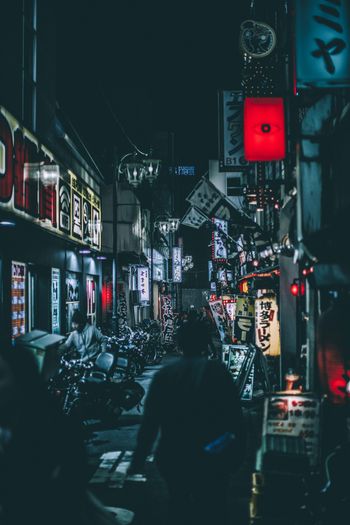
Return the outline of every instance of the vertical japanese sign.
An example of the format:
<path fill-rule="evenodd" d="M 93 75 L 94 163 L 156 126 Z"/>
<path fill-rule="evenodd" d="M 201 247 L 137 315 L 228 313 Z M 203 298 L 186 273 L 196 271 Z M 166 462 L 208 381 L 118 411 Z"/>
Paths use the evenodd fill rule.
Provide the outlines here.
<path fill-rule="evenodd" d="M 272 395 L 265 400 L 263 427 L 263 438 L 266 439 L 266 436 L 286 436 L 304 440 L 306 452 L 309 457 L 311 466 L 314 466 L 318 464 L 320 451 L 320 400 L 314 397 L 298 395 L 294 396 L 290 395 Z"/>
<path fill-rule="evenodd" d="M 171 296 L 163 294 L 160 296 L 161 308 L 161 317 L 162 339 L 164 344 L 169 345 L 173 344 L 174 328 L 174 320 Z"/>
<path fill-rule="evenodd" d="M 15 338 L 25 333 L 26 323 L 26 265 L 23 263 L 13 261 L 12 264 L 11 292 L 12 312 L 12 338 Z"/>
<path fill-rule="evenodd" d="M 149 274 L 149 272 L 148 267 L 142 266 L 144 267 L 138 267 L 137 271 L 137 275 L 138 289 L 140 292 L 140 301 L 143 302 L 149 302 L 150 298 Z"/>
<path fill-rule="evenodd" d="M 173 282 L 176 283 L 181 283 L 182 281 L 182 251 L 181 247 L 173 247 L 172 256 L 172 270 L 173 276 L 172 274 Z"/>
<path fill-rule="evenodd" d="M 52 268 L 51 273 L 51 329 L 53 333 L 60 334 L 60 270 L 56 268 Z"/>
<path fill-rule="evenodd" d="M 333 87 L 348 87 L 350 83 L 350 6 L 348 0 L 296 0 L 296 65 L 297 87 L 301 88 L 320 87 L 328 88 Z"/>
<path fill-rule="evenodd" d="M 278 316 L 278 308 L 275 296 L 266 296 L 255 300 L 255 316 L 256 346 L 260 348 L 265 355 L 274 356 L 280 356 L 280 334 Z"/>
<path fill-rule="evenodd" d="M 250 297 L 242 296 L 237 296 L 236 308 L 234 326 L 234 333 L 236 342 L 240 344 L 245 344 L 249 342 L 253 342 L 254 336 L 254 315 L 255 311 L 254 306 L 254 299 Z"/>
<path fill-rule="evenodd" d="M 224 342 L 226 334 L 227 327 L 226 322 L 226 318 L 223 304 L 221 300 L 216 300 L 208 302 L 209 304 L 213 318 L 219 333 L 221 341 Z"/>
<path fill-rule="evenodd" d="M 244 155 L 243 136 L 243 95 L 242 91 L 221 91 L 219 94 L 219 171 L 239 171 L 248 166 L 247 162 Z"/>
<path fill-rule="evenodd" d="M 127 313 L 127 305 L 126 298 L 125 287 L 124 283 L 118 283 L 117 300 L 117 309 L 118 329 L 118 333 L 119 337 L 123 336 L 128 334 Z"/>
<path fill-rule="evenodd" d="M 212 221 L 215 228 L 212 235 L 212 260 L 216 262 L 227 262 L 227 247 L 226 238 L 228 231 L 228 221 L 220 219 L 213 217 Z"/>

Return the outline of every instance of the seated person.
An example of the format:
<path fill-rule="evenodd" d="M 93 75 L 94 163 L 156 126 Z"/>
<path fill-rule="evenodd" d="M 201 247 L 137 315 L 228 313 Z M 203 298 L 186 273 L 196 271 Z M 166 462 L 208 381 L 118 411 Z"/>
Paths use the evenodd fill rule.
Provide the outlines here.
<path fill-rule="evenodd" d="M 61 351 L 65 352 L 71 350 L 72 348 L 79 354 L 79 358 L 84 362 L 92 359 L 98 355 L 102 351 L 106 351 L 106 347 L 107 337 L 102 334 L 94 325 L 90 325 L 87 321 L 87 318 L 79 310 L 75 310 L 72 317 L 72 328 L 73 330 L 70 334 L 67 340 L 61 347 Z"/>

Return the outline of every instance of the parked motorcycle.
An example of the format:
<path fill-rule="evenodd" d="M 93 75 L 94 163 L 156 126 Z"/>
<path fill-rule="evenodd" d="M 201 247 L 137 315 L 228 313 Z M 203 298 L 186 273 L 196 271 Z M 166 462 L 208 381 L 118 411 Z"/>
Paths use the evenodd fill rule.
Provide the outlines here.
<path fill-rule="evenodd" d="M 106 422 L 115 422 L 124 410 L 130 410 L 140 404 L 145 392 L 141 385 L 128 377 L 121 363 L 110 352 L 103 352 L 97 356 L 95 363 L 83 363 L 79 360 L 69 361 L 61 358 L 61 367 L 56 377 L 51 380 L 49 387 L 50 392 L 58 399 L 65 414 L 75 416 L 82 420 L 91 419 L 99 419 Z"/>

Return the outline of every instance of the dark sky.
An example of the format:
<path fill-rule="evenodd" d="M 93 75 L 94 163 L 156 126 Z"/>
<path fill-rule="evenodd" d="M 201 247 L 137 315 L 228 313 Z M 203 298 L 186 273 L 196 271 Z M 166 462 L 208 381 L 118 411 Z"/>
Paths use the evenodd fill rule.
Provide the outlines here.
<path fill-rule="evenodd" d="M 203 171 L 207 166 L 208 159 L 217 157 L 217 89 L 222 88 L 240 88 L 240 60 L 238 44 L 239 24 L 249 13 L 250 0 L 217 1 L 207 4 L 189 0 L 176 2 L 101 0 L 97 1 L 75 0 L 59 0 L 58 5 L 58 57 L 59 63 L 58 98 L 62 106 L 97 159 L 114 143 L 122 154 L 130 151 L 130 147 L 112 116 L 105 99 L 111 103 L 114 112 L 134 142 L 140 147 L 147 148 L 152 140 L 152 132 L 159 130 L 173 131 L 175 135 L 175 155 L 179 162 L 197 164 Z"/>

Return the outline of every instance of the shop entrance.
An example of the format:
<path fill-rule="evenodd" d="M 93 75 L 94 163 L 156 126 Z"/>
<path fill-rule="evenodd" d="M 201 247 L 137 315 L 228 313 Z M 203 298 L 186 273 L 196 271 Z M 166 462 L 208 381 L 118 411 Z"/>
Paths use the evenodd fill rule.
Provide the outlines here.
<path fill-rule="evenodd" d="M 88 275 L 86 279 L 86 283 L 87 305 L 87 316 L 88 322 L 92 325 L 96 323 L 97 313 L 96 308 L 97 300 L 96 302 L 97 288 L 97 281 L 96 277 Z"/>

